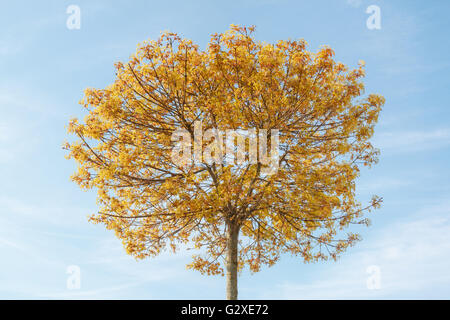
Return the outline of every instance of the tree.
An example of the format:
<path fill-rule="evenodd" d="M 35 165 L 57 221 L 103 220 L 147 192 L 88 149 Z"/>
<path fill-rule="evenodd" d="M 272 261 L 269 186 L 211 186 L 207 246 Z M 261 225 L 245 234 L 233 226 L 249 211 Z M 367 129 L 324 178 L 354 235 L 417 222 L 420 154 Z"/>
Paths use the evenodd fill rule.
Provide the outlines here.
<path fill-rule="evenodd" d="M 173 33 L 165 33 L 156 41 L 142 42 L 127 63 L 117 63 L 115 83 L 103 89 L 86 89 L 81 104 L 89 111 L 83 122 L 72 119 L 67 130 L 78 138 L 65 146 L 70 151 L 67 157 L 77 160 L 78 170 L 71 178 L 84 189 L 97 189 L 100 210 L 89 218 L 93 223 L 103 223 L 121 239 L 127 252 L 137 258 L 153 257 L 168 248 L 175 252 L 182 246 L 200 250 L 188 267 L 210 275 L 226 275 L 228 299 L 237 299 L 237 272 L 246 266 L 253 272 L 259 271 L 262 265 L 272 266 L 284 252 L 299 255 L 306 262 L 334 259 L 361 237 L 356 233 L 343 233 L 351 224 L 369 224 L 363 214 L 380 205 L 381 198 L 374 196 L 369 204 L 363 207 L 355 198 L 355 180 L 359 174 L 361 165 L 369 166 L 377 161 L 378 152 L 369 141 L 385 98 L 373 94 L 363 97 L 363 61 L 354 71 L 333 60 L 334 53 L 330 47 L 323 47 L 316 53 L 307 52 L 305 40 L 291 40 L 268 44 L 254 39 L 254 27 L 233 26 L 224 34 L 214 34 L 205 50 Z M 222 136 L 226 130 L 247 130 L 243 159 L 226 159 Z M 189 154 L 191 144 L 185 142 L 174 154 L 174 145 L 181 145 L 176 135 L 181 129 L 194 139 L 194 158 L 181 163 L 173 160 L 183 150 Z M 277 163 L 264 162 L 264 141 L 260 139 L 260 133 L 268 133 Z M 257 144 L 260 152 L 256 162 L 251 160 L 251 145 L 255 143 L 256 131 L 258 136 Z M 212 158 L 205 159 L 205 149 L 215 141 L 216 148 L 209 149 Z M 209 139 L 198 138 L 198 132 L 205 138 L 209 129 Z M 230 144 L 234 151 L 233 136 Z"/>

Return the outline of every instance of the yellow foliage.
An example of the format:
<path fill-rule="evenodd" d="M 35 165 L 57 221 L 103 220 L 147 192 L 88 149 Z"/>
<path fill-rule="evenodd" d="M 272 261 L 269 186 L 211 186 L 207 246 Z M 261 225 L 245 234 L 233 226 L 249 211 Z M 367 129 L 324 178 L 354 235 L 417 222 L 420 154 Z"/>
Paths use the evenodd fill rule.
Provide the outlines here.
<path fill-rule="evenodd" d="M 92 222 L 104 224 L 121 238 L 128 253 L 138 258 L 156 255 L 166 248 L 175 251 L 181 244 L 203 249 L 205 257 L 195 257 L 190 267 L 209 274 L 223 274 L 221 260 L 226 250 L 226 229 L 231 224 L 239 225 L 240 231 L 239 267 L 249 266 L 252 271 L 258 271 L 263 264 L 273 265 L 284 251 L 298 255 L 309 261 L 331 258 L 336 259 L 337 255 L 360 238 L 352 233 L 342 240 L 336 232 L 356 222 L 367 209 L 379 206 L 381 199 L 375 198 L 365 209 L 355 200 L 354 183 L 361 165 L 369 165 L 377 161 L 377 151 L 369 142 L 385 98 L 376 94 L 363 98 L 363 61 L 353 71 L 333 60 L 334 51 L 325 46 L 316 53 L 306 51 L 307 43 L 303 40 L 288 40 L 270 44 L 256 41 L 253 36 L 254 27 L 232 26 L 228 32 L 213 35 L 207 48 L 202 50 L 190 40 L 184 39 L 173 33 L 164 33 L 158 40 L 141 43 L 129 61 L 116 63 L 116 78 L 113 84 L 104 89 L 87 88 L 81 103 L 89 112 L 83 122 L 75 119 L 69 123 L 68 131 L 77 136 L 77 141 L 66 145 L 70 155 L 80 166 L 72 179 L 82 187 L 98 189 L 99 212 L 91 217 Z M 171 134 L 180 127 L 193 133 L 193 122 L 200 119 L 204 128 L 231 129 L 280 129 L 280 164 L 277 173 L 265 177 L 256 163 L 237 168 L 193 162 L 188 168 L 179 168 L 170 161 L 172 147 Z"/>

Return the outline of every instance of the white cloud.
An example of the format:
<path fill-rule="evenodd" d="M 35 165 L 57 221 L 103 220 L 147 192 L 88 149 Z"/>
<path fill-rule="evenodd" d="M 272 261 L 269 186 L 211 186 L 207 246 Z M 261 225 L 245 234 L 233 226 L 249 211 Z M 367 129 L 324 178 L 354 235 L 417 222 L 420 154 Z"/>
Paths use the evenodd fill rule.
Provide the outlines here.
<path fill-rule="evenodd" d="M 410 186 L 413 182 L 406 180 L 393 177 L 387 177 L 377 177 L 371 180 L 365 181 L 357 184 L 357 189 L 358 193 L 361 192 L 365 192 L 370 193 L 374 192 L 383 191 L 383 192 L 388 191 L 397 190 L 406 186 Z"/>
<path fill-rule="evenodd" d="M 436 206 L 424 207 L 409 221 L 399 221 L 388 226 L 375 237 L 367 240 L 364 246 L 358 252 L 348 256 L 327 270 L 322 278 L 317 278 L 308 283 L 303 284 L 293 283 L 282 283 L 278 288 L 281 294 L 280 298 L 293 299 L 342 299 L 399 298 L 433 298 L 446 299 L 450 298 L 450 254 L 450 203 L 446 203 Z M 366 271 L 370 265 L 379 266 L 381 273 L 381 288 L 377 290 L 369 290 L 366 285 L 369 275 Z"/>
<path fill-rule="evenodd" d="M 87 220 L 87 216 L 91 209 L 81 207 L 48 205 L 41 205 L 30 202 L 23 201 L 17 198 L 4 196 L 0 196 L 0 231 L 4 227 L 10 224 L 22 227 L 33 226 L 31 227 L 46 226 L 40 230 L 42 234 L 51 227 L 69 227 L 74 230 L 74 228 L 88 224 Z"/>
<path fill-rule="evenodd" d="M 104 299 L 110 295 L 119 293 L 125 289 L 134 288 L 144 284 L 141 282 L 134 283 L 127 283 L 119 285 L 90 290 L 67 290 L 54 293 L 47 293 L 39 294 L 36 296 L 40 298 L 51 299 Z"/>
<path fill-rule="evenodd" d="M 102 226 L 94 226 L 87 222 L 81 210 L 74 208 L 53 208 L 24 203 L 17 200 L 0 197 L 0 234 L 0 249 L 2 253 L 2 273 L 9 276 L 4 278 L 0 274 L 0 297 L 22 297 L 28 299 L 43 298 L 60 299 L 123 298 L 128 296 L 139 297 L 136 293 L 152 287 L 151 293 L 146 292 L 144 297 L 157 296 L 156 284 L 162 281 L 171 281 L 185 274 L 186 255 L 170 255 L 139 262 L 125 253 L 119 239 L 115 238 L 114 233 L 105 231 Z M 81 268 L 82 278 L 82 290 L 67 290 L 66 285 L 67 276 L 66 271 L 69 265 L 76 265 Z M 80 219 L 84 219 L 84 225 L 78 225 Z"/>
<path fill-rule="evenodd" d="M 423 130 L 411 131 L 385 132 L 376 135 L 373 141 L 375 146 L 383 151 L 386 151 L 394 153 L 411 152 L 437 148 L 449 145 L 450 143 L 450 128 L 442 128 L 427 131 Z"/>
<path fill-rule="evenodd" d="M 20 47 L 15 44 L 9 43 L 3 40 L 1 41 L 0 42 L 0 56 L 6 56 L 15 54 L 20 51 Z"/>
<path fill-rule="evenodd" d="M 356 8 L 361 6 L 362 2 L 362 0 L 346 0 L 346 3 L 351 6 Z"/>

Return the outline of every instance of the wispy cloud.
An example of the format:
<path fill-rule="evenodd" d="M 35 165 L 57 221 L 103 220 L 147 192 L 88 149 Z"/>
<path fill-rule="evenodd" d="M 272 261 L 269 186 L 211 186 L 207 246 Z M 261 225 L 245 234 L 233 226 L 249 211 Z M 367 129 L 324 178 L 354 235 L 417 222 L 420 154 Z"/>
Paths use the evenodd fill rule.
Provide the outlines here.
<path fill-rule="evenodd" d="M 351 6 L 356 8 L 361 6 L 362 2 L 362 0 L 346 0 L 346 3 Z"/>
<path fill-rule="evenodd" d="M 4 40 L 0 40 L 0 56 L 9 56 L 15 54 L 16 54 L 21 51 L 21 46 L 18 44 L 10 42 L 8 42 Z"/>
<path fill-rule="evenodd" d="M 53 299 L 101 299 L 112 298 L 115 296 L 111 296 L 127 289 L 134 288 L 141 286 L 145 283 L 142 282 L 138 282 L 134 283 L 127 283 L 119 285 L 90 290 L 66 290 L 58 292 L 52 293 L 41 293 L 37 295 L 38 298 Z"/>
<path fill-rule="evenodd" d="M 408 131 L 384 132 L 376 135 L 374 139 L 374 144 L 383 151 L 387 151 L 391 153 L 396 153 L 420 151 L 430 149 L 445 147 L 450 144 L 450 128 L 441 128 L 439 129 Z"/>
<path fill-rule="evenodd" d="M 409 186 L 413 183 L 409 180 L 400 178 L 390 177 L 375 177 L 377 178 L 357 184 L 357 188 L 358 192 L 364 192 L 371 193 L 381 191 L 385 192 L 388 191 L 394 191 L 407 186 Z"/>
<path fill-rule="evenodd" d="M 339 263 L 328 269 L 326 273 L 307 283 L 284 283 L 279 286 L 280 298 L 293 299 L 352 299 L 401 297 L 406 298 L 450 298 L 450 276 L 446 270 L 450 270 L 450 203 L 445 203 L 440 205 L 424 207 L 415 214 L 412 218 L 386 226 L 377 236 L 368 239 L 363 247 L 356 253 L 344 259 Z M 367 268 L 374 265 L 379 267 L 381 278 L 381 289 L 369 290 L 366 285 L 368 277 Z"/>

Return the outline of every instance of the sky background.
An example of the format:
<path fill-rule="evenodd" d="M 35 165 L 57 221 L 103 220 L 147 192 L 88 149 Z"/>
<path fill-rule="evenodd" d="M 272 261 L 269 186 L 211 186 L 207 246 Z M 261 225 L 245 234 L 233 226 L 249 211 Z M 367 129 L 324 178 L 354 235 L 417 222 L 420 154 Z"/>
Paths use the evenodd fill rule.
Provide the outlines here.
<path fill-rule="evenodd" d="M 381 93 L 387 98 L 372 142 L 381 150 L 380 163 L 369 170 L 363 170 L 357 186 L 358 197 L 364 204 L 374 193 L 385 198 L 382 208 L 369 215 L 373 223 L 370 228 L 352 228 L 363 235 L 363 241 L 347 251 L 338 262 L 304 264 L 300 258 L 284 256 L 278 264 L 253 275 L 243 272 L 239 279 L 239 298 L 247 299 L 450 299 L 450 172 L 448 158 L 450 154 L 450 82 L 449 1 L 388 1 L 372 0 L 286 1 L 282 0 L 194 1 L 0 1 L 0 299 L 221 299 L 225 297 L 225 278 L 209 277 L 185 268 L 192 253 L 164 254 L 157 258 L 138 261 L 127 255 L 113 232 L 87 222 L 87 215 L 96 212 L 95 191 L 84 192 L 68 179 L 75 169 L 75 163 L 65 159 L 61 144 L 68 138 L 65 127 L 71 117 L 84 115 L 84 110 L 78 103 L 85 87 L 103 88 L 114 81 L 114 62 L 126 60 L 134 51 L 138 42 L 159 37 L 160 31 L 169 30 L 192 39 L 204 48 L 211 34 L 227 30 L 230 24 L 257 25 L 256 38 L 270 42 L 290 38 L 303 38 L 308 41 L 310 50 L 315 51 L 322 45 L 329 45 L 336 51 L 335 59 L 355 68 L 359 59 L 366 60 L 366 93 Z M 67 7 L 73 3 L 81 8 L 81 29 L 72 31 L 66 27 Z M 376 4 L 381 10 L 381 30 L 368 30 L 366 7 Z M 80 289 L 68 289 L 68 266 L 79 266 L 81 273 Z M 376 290 L 366 284 L 375 271 L 379 275 L 380 285 Z"/>

